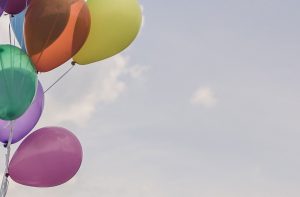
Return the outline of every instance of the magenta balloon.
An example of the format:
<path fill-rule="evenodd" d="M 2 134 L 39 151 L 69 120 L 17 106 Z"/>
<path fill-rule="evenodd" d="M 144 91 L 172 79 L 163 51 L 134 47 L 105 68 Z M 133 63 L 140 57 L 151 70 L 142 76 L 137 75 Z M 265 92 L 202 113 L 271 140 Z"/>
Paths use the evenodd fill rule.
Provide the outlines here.
<path fill-rule="evenodd" d="M 8 0 L 5 8 L 5 12 L 9 13 L 10 14 L 17 14 L 21 12 L 27 7 L 30 2 L 30 0 Z"/>
<path fill-rule="evenodd" d="M 19 141 L 27 135 L 35 126 L 39 120 L 41 116 L 44 106 L 44 95 L 42 86 L 40 82 L 38 82 L 38 84 L 36 94 L 34 99 L 32 103 L 25 113 L 20 117 L 14 121 L 13 126 L 13 134 L 12 143 L 15 143 Z M 10 130 L 9 121 L 1 120 L 0 121 L 0 141 L 4 143 L 8 142 Z"/>
<path fill-rule="evenodd" d="M 71 179 L 76 174 L 80 167 L 82 160 L 82 148 L 80 143 L 76 136 L 66 129 L 58 127 L 45 127 L 47 128 L 42 128 L 30 134 L 21 144 L 15 153 L 9 165 L 9 176 L 16 182 L 27 186 L 40 187 L 53 187 L 64 183 Z"/>

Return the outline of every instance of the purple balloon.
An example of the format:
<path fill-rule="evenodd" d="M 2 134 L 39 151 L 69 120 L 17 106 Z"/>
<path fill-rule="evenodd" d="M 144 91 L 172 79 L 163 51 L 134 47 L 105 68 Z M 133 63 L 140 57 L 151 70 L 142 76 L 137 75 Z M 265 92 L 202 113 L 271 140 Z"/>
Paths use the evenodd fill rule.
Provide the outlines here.
<path fill-rule="evenodd" d="M 5 9 L 7 2 L 7 0 L 0 0 L 0 17 Z"/>
<path fill-rule="evenodd" d="M 82 160 L 82 156 L 83 154 L 81 144 L 74 134 L 66 129 L 58 127 L 45 127 L 47 128 L 42 128 L 30 134 L 21 144 L 15 153 L 9 165 L 9 176 L 16 182 L 23 185 L 37 187 L 53 187 L 64 183 L 71 179 L 76 174 L 80 167 Z"/>
<path fill-rule="evenodd" d="M 38 82 L 38 84 L 36 94 L 34 99 L 32 103 L 25 113 L 20 117 L 14 121 L 13 126 L 13 134 L 12 143 L 15 143 L 19 141 L 27 135 L 35 126 L 39 120 L 43 110 L 44 106 L 44 94 L 42 86 L 40 82 Z M 10 130 L 10 121 L 0 120 L 0 141 L 4 143 L 7 143 L 9 138 Z"/>
<path fill-rule="evenodd" d="M 17 14 L 21 12 L 27 7 L 30 2 L 30 0 L 8 0 L 7 4 L 5 8 L 5 11 L 10 14 Z"/>

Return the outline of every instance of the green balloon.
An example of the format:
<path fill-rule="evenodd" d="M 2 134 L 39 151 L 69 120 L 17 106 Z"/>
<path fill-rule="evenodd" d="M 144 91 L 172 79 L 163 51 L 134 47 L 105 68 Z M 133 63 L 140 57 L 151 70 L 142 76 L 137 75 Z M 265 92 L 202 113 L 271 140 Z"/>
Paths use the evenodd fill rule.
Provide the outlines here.
<path fill-rule="evenodd" d="M 0 45 L 0 119 L 7 120 L 14 120 L 21 116 L 27 109 L 30 105 L 35 95 L 37 82 L 37 74 L 35 69 L 26 53 L 25 53 L 20 49 L 14 46 L 10 45 Z"/>

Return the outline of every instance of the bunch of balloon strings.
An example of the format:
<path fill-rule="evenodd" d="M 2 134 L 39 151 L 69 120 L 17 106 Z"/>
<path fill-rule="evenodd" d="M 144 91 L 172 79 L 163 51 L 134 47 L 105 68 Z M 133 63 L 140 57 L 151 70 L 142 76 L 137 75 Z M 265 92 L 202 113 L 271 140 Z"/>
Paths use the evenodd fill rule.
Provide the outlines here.
<path fill-rule="evenodd" d="M 82 160 L 82 147 L 76 136 L 67 129 L 59 127 L 45 127 L 31 132 L 40 119 L 44 104 L 44 95 L 68 74 L 76 65 L 86 65 L 112 57 L 125 49 L 136 39 L 142 23 L 142 13 L 138 0 L 12 0 L 0 0 L 0 17 L 4 11 L 10 19 L 9 28 L 9 45 L 0 45 L 0 141 L 4 143 L 6 148 L 5 169 L 0 191 L 0 197 L 6 196 L 10 178 L 20 184 L 35 187 L 51 187 L 60 185 L 71 179 L 79 170 Z M 64 64 L 72 58 L 71 67 L 57 79 L 44 91 L 41 83 L 38 79 L 38 73 L 50 71 Z M 23 139 L 23 140 L 10 160 L 11 145 Z M 15 44 L 17 40 L 20 47 Z"/>
<path fill-rule="evenodd" d="M 1 105 L 0 115 L 3 120 L 0 120 L 1 133 L 0 134 L 0 140 L 3 142 L 6 149 L 5 160 L 5 168 L 0 190 L 0 197 L 6 196 L 9 183 L 8 179 L 10 174 L 9 172 L 11 148 L 12 143 L 15 143 L 27 135 L 31 131 L 38 121 L 42 113 L 44 102 L 44 94 L 57 84 L 66 74 L 70 72 L 74 65 L 64 73 L 51 85 L 44 91 L 39 81 L 37 85 L 36 95 L 35 92 L 35 80 L 36 72 L 33 68 L 27 55 L 16 47 L 16 41 L 15 36 L 12 43 L 12 35 L 11 24 L 9 23 L 8 32 L 9 30 L 9 45 L 0 46 L 0 67 L 2 71 L 0 75 L 0 85 L 4 93 L 7 97 L 0 98 Z M 77 165 L 69 176 L 68 179 L 74 175 L 80 166 L 82 153 L 81 146 L 79 142 L 74 135 L 73 135 L 68 131 L 61 128 L 53 128 L 45 128 L 42 135 L 47 135 L 47 130 L 50 132 L 60 131 L 60 135 L 63 134 L 72 142 L 73 140 L 73 150 L 77 150 Z M 30 76 L 26 76 L 22 71 L 21 67 L 25 67 L 26 69 L 31 71 Z M 22 98 L 18 97 L 18 94 L 29 95 Z M 32 94 L 23 94 L 22 90 L 24 90 Z M 11 103 L 11 106 L 5 106 L 5 103 Z M 18 132 L 14 133 L 14 126 L 17 126 L 16 131 Z M 31 104 L 31 101 L 35 93 L 35 96 Z M 13 109 L 15 105 L 19 109 Z M 21 83 L 12 83 L 17 81 Z M 48 133 L 48 137 L 52 135 Z M 15 125 L 16 121 L 19 124 Z M 30 105 L 28 109 L 26 108 Z"/>
<path fill-rule="evenodd" d="M 0 121 L 0 125 L 4 128 L 8 130 L 9 130 L 8 141 L 3 145 L 6 149 L 5 160 L 5 168 L 1 184 L 0 191 L 0 197 L 4 197 L 6 196 L 9 184 L 9 179 L 8 181 L 9 175 L 9 164 L 11 152 L 11 147 L 13 138 L 14 124 L 15 121 L 11 120 L 12 121 L 4 121 Z M 40 83 L 38 85 L 39 93 L 41 98 L 43 98 L 39 100 L 44 100 L 44 94 L 52 88 L 61 80 L 74 68 L 75 64 L 72 62 L 71 67 L 66 71 L 56 80 L 44 91 L 43 90 Z M 9 22 L 8 32 L 9 30 L 9 39 L 10 45 L 16 46 L 16 39 L 14 38 L 12 44 L 12 41 L 11 24 Z M 4 64 L 3 66 L 2 56 L 0 56 L 0 63 L 2 70 L 4 66 Z M 11 50 L 10 52 L 10 57 L 12 61 L 13 59 L 13 54 Z M 39 101 L 40 106 L 39 107 L 43 106 L 43 101 Z M 5 122 L 5 125 L 1 123 Z M 40 117 L 41 113 L 39 113 Z"/>

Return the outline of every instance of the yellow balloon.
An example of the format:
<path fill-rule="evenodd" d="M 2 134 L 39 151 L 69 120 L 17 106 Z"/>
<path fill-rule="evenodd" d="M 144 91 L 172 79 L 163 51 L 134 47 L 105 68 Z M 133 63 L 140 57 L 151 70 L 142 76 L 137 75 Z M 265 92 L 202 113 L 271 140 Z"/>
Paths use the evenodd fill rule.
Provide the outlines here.
<path fill-rule="evenodd" d="M 90 10 L 91 18 L 91 27 L 89 35 L 85 43 L 78 53 L 72 59 L 77 63 L 82 65 L 91 63 L 105 59 L 115 55 L 123 50 L 129 46 L 133 41 L 136 37 L 138 33 L 141 26 L 142 16 L 141 12 L 141 8 L 137 0 L 88 0 L 87 3 Z"/>

